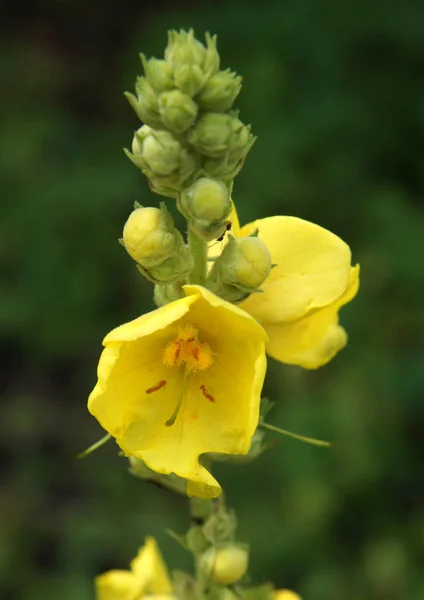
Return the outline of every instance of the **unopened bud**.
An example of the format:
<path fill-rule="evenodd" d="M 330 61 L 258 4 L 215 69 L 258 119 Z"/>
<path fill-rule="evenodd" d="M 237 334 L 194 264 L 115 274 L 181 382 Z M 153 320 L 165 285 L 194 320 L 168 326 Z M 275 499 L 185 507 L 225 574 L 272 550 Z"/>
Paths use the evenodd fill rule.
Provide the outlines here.
<path fill-rule="evenodd" d="M 141 207 L 134 210 L 125 224 L 123 232 L 123 245 L 135 262 L 140 271 L 149 279 L 155 283 L 170 283 L 185 276 L 191 269 L 193 265 L 193 260 L 188 251 L 181 235 L 173 224 L 172 218 L 162 203 L 160 209 L 153 207 Z"/>
<path fill-rule="evenodd" d="M 125 95 L 134 111 L 135 111 L 139 119 L 147 125 L 156 128 L 162 128 L 163 124 L 160 117 L 158 99 L 157 95 L 145 77 L 138 77 L 136 83 L 136 96 L 126 91 Z"/>
<path fill-rule="evenodd" d="M 153 58 L 147 60 L 144 54 L 140 54 L 140 56 L 144 69 L 146 77 L 152 89 L 158 93 L 160 93 L 166 90 L 171 90 L 174 86 L 174 81 L 172 71 L 169 65 L 165 60 Z"/>
<path fill-rule="evenodd" d="M 247 153 L 252 143 L 251 140 L 250 127 L 246 127 L 239 119 L 232 115 L 221 113 L 207 113 L 199 119 L 193 130 L 189 131 L 188 138 L 189 143 L 195 147 L 198 152 L 207 156 L 214 158 L 218 158 L 227 153 L 234 158 L 239 158 Z"/>
<path fill-rule="evenodd" d="M 196 103 L 192 100 L 190 96 L 179 90 L 175 89 L 170 91 L 163 92 L 159 98 L 159 109 L 162 120 L 166 127 L 176 133 L 182 133 L 188 129 L 193 124 L 196 117 L 198 108 Z"/>
<path fill-rule="evenodd" d="M 230 109 L 241 88 L 241 77 L 228 70 L 218 72 L 214 74 L 209 78 L 196 98 L 202 109 L 209 111 L 224 112 Z"/>
<path fill-rule="evenodd" d="M 225 585 L 230 585 L 236 583 L 246 574 L 248 566 L 248 552 L 246 548 L 238 544 L 228 544 L 218 548 L 210 547 L 202 556 L 200 562 L 201 567 L 206 575 L 214 582 Z"/>
<path fill-rule="evenodd" d="M 193 154 L 183 148 L 170 132 L 164 131 L 157 131 L 147 126 L 142 126 L 135 134 L 132 146 L 133 154 L 126 150 L 127 157 L 148 177 L 152 189 L 158 193 L 168 196 L 176 197 L 198 170 L 198 164 Z"/>
<path fill-rule="evenodd" d="M 260 291 L 259 287 L 268 277 L 272 267 L 271 256 L 264 242 L 255 236 L 245 237 L 237 239 L 230 235 L 221 255 L 215 262 L 211 270 L 206 286 L 212 291 L 226 300 L 232 302 L 240 302 L 253 292 Z"/>
<path fill-rule="evenodd" d="M 219 57 L 216 47 L 216 38 L 211 38 L 208 33 L 206 36 L 207 48 L 195 38 L 192 29 L 187 32 L 182 30 L 179 33 L 175 31 L 170 31 L 168 35 L 168 45 L 165 51 L 165 58 L 172 69 L 176 86 L 189 95 L 193 96 L 199 92 L 208 78 L 219 68 Z"/>
<path fill-rule="evenodd" d="M 205 536 L 202 531 L 202 527 L 197 525 L 193 525 L 189 530 L 186 537 L 186 541 L 188 550 L 195 554 L 202 552 L 206 549 L 209 544 Z"/>
<path fill-rule="evenodd" d="M 123 229 L 123 240 L 125 248 L 130 255 L 135 261 L 140 263 L 146 260 L 162 262 L 163 258 L 167 258 L 174 249 L 175 243 L 172 229 L 170 231 L 160 209 L 155 207 L 141 207 L 135 209 L 130 215 Z"/>
<path fill-rule="evenodd" d="M 210 176 L 226 180 L 234 178 L 241 170 L 244 164 L 247 153 L 256 139 L 252 136 L 250 146 L 247 147 L 243 156 L 234 158 L 227 152 L 222 156 L 218 158 L 208 158 L 203 165 L 203 170 Z"/>
<path fill-rule="evenodd" d="M 177 202 L 177 207 L 189 222 L 191 228 L 199 235 L 208 241 L 212 240 L 220 236 L 225 231 L 232 208 L 228 188 L 222 181 L 206 178 L 200 178 L 192 185 L 184 190 L 180 195 Z"/>

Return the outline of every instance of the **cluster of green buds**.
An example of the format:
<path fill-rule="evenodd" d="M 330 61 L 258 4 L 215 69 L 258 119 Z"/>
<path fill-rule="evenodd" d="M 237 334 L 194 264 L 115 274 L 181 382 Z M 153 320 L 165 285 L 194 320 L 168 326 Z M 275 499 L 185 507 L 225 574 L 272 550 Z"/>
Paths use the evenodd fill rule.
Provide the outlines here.
<path fill-rule="evenodd" d="M 247 154 L 255 140 L 248 127 L 239 118 L 233 104 L 241 88 L 241 77 L 228 70 L 220 70 L 220 59 L 216 45 L 216 38 L 206 34 L 205 45 L 196 39 L 192 31 L 170 31 L 164 55 L 162 59 L 140 57 L 145 73 L 136 79 L 135 94 L 125 93 L 128 100 L 143 124 L 134 134 L 131 151 L 125 150 L 130 160 L 146 176 L 153 191 L 176 200 L 176 207 L 186 220 L 189 232 L 189 245 L 185 244 L 163 203 L 160 209 L 138 207 L 130 216 L 124 228 L 123 245 L 134 260 L 140 272 L 155 284 L 155 301 L 160 305 L 180 297 L 184 283 L 201 283 L 228 301 L 239 302 L 252 293 L 260 290 L 260 286 L 269 274 L 271 267 L 271 259 L 265 245 L 254 235 L 240 240 L 228 235 L 228 244 L 207 275 L 205 250 L 202 259 L 204 263 L 202 274 L 194 265 L 196 252 L 190 245 L 190 239 L 197 238 L 206 244 L 222 239 L 231 227 L 230 219 L 232 208 L 231 194 L 235 177 L 242 167 Z M 191 276 L 196 271 L 197 277 Z"/>
<path fill-rule="evenodd" d="M 135 94 L 126 93 L 129 102 L 144 125 L 135 132 L 131 152 L 126 150 L 127 155 L 146 176 L 153 192 L 178 199 L 198 180 L 210 178 L 221 183 L 227 187 L 240 170 L 255 138 L 250 134 L 250 127 L 242 124 L 232 106 L 241 88 L 241 78 L 229 70 L 219 70 L 220 59 L 216 46 L 216 38 L 206 34 L 206 46 L 196 39 L 193 31 L 170 32 L 163 59 L 141 57 L 144 74 L 136 79 Z M 192 218 L 194 228 L 198 227 L 197 219 L 203 222 L 200 231 L 205 231 L 206 238 L 211 239 L 212 223 L 205 224 L 205 216 L 195 214 Z M 178 202 L 178 207 L 183 213 L 193 215 L 193 210 L 184 210 L 184 200 Z M 221 211 L 225 220 L 229 212 Z"/>

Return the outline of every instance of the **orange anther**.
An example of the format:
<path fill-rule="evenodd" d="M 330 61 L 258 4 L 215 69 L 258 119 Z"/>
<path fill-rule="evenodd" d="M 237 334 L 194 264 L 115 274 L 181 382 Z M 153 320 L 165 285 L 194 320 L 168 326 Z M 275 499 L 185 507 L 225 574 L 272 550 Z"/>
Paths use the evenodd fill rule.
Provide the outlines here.
<path fill-rule="evenodd" d="M 205 385 L 201 385 L 200 388 L 204 397 L 208 399 L 211 402 L 215 402 L 215 398 L 210 394 L 208 393 Z"/>
<path fill-rule="evenodd" d="M 145 393 L 148 394 L 150 394 L 159 390 L 167 384 L 166 380 L 161 380 L 159 383 L 152 387 L 147 389 Z"/>
<path fill-rule="evenodd" d="M 197 361 L 199 358 L 199 349 L 197 346 L 196 348 L 194 348 L 193 352 L 193 356 Z"/>

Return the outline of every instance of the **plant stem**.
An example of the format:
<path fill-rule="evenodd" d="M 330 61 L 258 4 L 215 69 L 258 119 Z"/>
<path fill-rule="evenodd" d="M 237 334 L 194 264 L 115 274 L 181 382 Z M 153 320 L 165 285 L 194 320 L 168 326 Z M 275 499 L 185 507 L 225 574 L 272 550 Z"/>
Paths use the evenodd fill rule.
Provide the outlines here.
<path fill-rule="evenodd" d="M 204 285 L 206 278 L 207 250 L 207 242 L 200 237 L 190 228 L 188 230 L 188 242 L 189 250 L 194 260 L 194 266 L 189 277 L 189 284 Z"/>
<path fill-rule="evenodd" d="M 269 430 L 292 438 L 309 444 L 321 447 L 331 447 L 333 444 L 329 442 L 308 437 L 293 433 L 284 429 L 263 422 L 259 426 Z"/>

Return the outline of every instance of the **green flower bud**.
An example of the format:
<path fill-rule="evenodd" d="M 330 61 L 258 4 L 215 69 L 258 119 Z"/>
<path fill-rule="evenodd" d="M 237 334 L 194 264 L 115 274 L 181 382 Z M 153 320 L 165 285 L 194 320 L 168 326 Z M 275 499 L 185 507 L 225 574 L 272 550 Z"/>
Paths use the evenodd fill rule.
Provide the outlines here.
<path fill-rule="evenodd" d="M 156 128 L 163 128 L 163 124 L 160 117 L 159 109 L 158 98 L 154 91 L 145 77 L 138 77 L 136 83 L 136 90 L 137 96 L 128 92 L 124 94 L 128 100 L 131 106 L 136 113 L 139 119 L 149 126 Z"/>
<path fill-rule="evenodd" d="M 123 229 L 123 240 L 124 246 L 129 254 L 136 262 L 141 263 L 146 260 L 151 264 L 159 264 L 174 251 L 175 245 L 174 232 L 168 228 L 168 223 L 162 212 L 159 208 L 151 207 L 138 207 L 130 215 Z"/>
<path fill-rule="evenodd" d="M 147 80 L 154 91 L 160 93 L 164 91 L 173 89 L 174 85 L 174 81 L 172 71 L 168 63 L 164 60 L 153 58 L 147 60 L 144 54 L 140 54 L 140 56 Z"/>
<path fill-rule="evenodd" d="M 229 190 L 225 184 L 221 181 L 207 178 L 200 178 L 191 186 L 183 191 L 178 197 L 177 206 L 180 211 L 185 217 L 194 231 L 208 241 L 212 240 L 220 236 L 225 231 L 231 211 L 231 204 Z"/>
<path fill-rule="evenodd" d="M 268 277 L 272 267 L 271 256 L 264 242 L 255 236 L 245 237 L 236 239 L 229 234 L 227 244 L 222 252 L 221 256 L 216 260 L 212 268 L 206 285 L 212 291 L 226 300 L 232 302 L 240 302 L 253 292 L 260 291 L 259 287 Z"/>
<path fill-rule="evenodd" d="M 124 227 L 123 234 L 123 245 L 131 257 L 135 260 L 140 271 L 149 279 L 155 283 L 170 283 L 187 275 L 193 265 L 193 260 L 189 253 L 181 235 L 173 224 L 172 218 L 162 203 L 161 208 L 147 207 L 136 208 L 131 214 Z"/>
<path fill-rule="evenodd" d="M 189 132 L 188 137 L 188 142 L 195 147 L 198 152 L 212 158 L 219 157 L 226 153 L 233 158 L 244 156 L 250 148 L 252 144 L 252 136 L 250 133 L 250 126 L 246 127 L 239 119 L 232 115 L 221 113 L 207 113 L 199 119 L 194 129 Z"/>
<path fill-rule="evenodd" d="M 205 574 L 214 582 L 225 585 L 230 585 L 236 583 L 246 574 L 248 566 L 248 552 L 246 548 L 239 544 L 227 544 L 220 547 L 210 547 L 202 556 L 200 560 L 200 566 Z"/>
<path fill-rule="evenodd" d="M 192 100 L 190 96 L 179 90 L 175 90 L 163 92 L 159 97 L 159 109 L 162 120 L 167 128 L 178 134 L 187 130 L 194 122 L 197 115 L 198 108 L 196 103 Z"/>
<path fill-rule="evenodd" d="M 209 111 L 224 112 L 230 109 L 241 88 L 242 78 L 228 69 L 227 70 L 218 72 L 214 74 L 209 78 L 196 98 L 196 100 L 203 109 Z"/>
<path fill-rule="evenodd" d="M 148 178 L 153 191 L 166 196 L 177 197 L 178 193 L 193 179 L 195 174 L 198 170 L 198 163 L 194 155 L 182 147 L 172 134 L 166 131 L 157 131 L 145 125 L 140 128 L 135 134 L 132 145 L 133 154 L 125 150 L 128 157 Z"/>
<path fill-rule="evenodd" d="M 174 75 L 175 85 L 184 92 L 192 96 L 199 92 L 208 78 L 219 68 L 219 55 L 216 49 L 216 37 L 212 38 L 209 34 L 206 34 L 207 49 L 201 42 L 194 38 L 194 33 L 191 28 L 188 32 L 181 30 L 179 33 L 175 31 L 170 31 L 168 35 L 168 45 L 165 51 L 165 58 L 172 70 Z"/>
<path fill-rule="evenodd" d="M 197 525 L 193 525 L 187 533 L 186 539 L 187 547 L 192 553 L 197 554 L 204 551 L 208 546 L 209 544 L 202 530 L 202 527 Z"/>
<path fill-rule="evenodd" d="M 240 157 L 233 158 L 228 152 L 218 158 L 208 158 L 203 165 L 203 170 L 210 176 L 226 180 L 229 179 L 233 179 L 241 170 L 244 164 L 248 151 L 256 139 L 252 136 L 250 145 L 246 150 L 246 154 Z"/>

